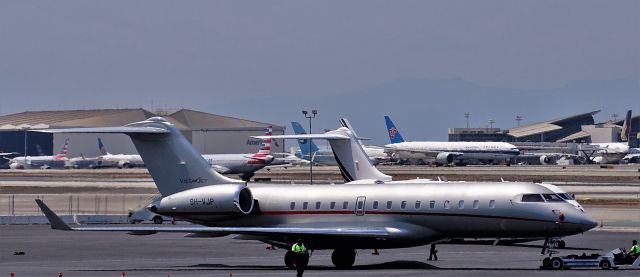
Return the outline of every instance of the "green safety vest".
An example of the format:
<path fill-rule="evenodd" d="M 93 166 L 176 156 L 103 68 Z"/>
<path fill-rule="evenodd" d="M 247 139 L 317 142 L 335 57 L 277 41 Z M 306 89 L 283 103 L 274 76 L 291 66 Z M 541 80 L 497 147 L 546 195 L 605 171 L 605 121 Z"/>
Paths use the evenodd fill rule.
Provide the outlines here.
<path fill-rule="evenodd" d="M 629 253 L 633 253 L 640 254 L 640 247 L 637 245 L 633 245 L 630 250 Z"/>
<path fill-rule="evenodd" d="M 299 253 L 303 253 L 307 251 L 306 246 L 305 248 L 304 244 L 299 244 L 297 243 L 293 245 L 291 250 L 294 252 Z"/>

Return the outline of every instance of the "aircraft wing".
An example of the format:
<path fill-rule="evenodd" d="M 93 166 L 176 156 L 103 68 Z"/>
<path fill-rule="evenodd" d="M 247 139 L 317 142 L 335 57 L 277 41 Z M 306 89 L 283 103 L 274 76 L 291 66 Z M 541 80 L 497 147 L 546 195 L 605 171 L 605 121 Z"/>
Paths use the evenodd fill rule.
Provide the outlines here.
<path fill-rule="evenodd" d="M 161 128 L 149 127 L 129 127 L 125 126 L 123 127 L 108 127 L 86 128 L 80 128 L 58 129 L 52 129 L 32 130 L 37 132 L 52 133 L 122 133 L 126 134 L 147 133 L 156 134 L 169 133 L 169 131 L 165 129 Z"/>
<path fill-rule="evenodd" d="M 362 237 L 383 238 L 388 236 L 389 232 L 384 228 L 305 228 L 295 227 L 291 228 L 283 227 L 207 227 L 203 226 L 185 227 L 84 227 L 72 228 L 61 220 L 42 200 L 36 198 L 36 202 L 49 221 L 52 229 L 70 231 L 92 231 L 115 232 L 128 232 L 135 235 L 147 235 L 160 232 L 183 233 L 211 234 L 218 235 L 236 234 L 249 235 L 274 236 L 327 236 L 350 237 Z"/>

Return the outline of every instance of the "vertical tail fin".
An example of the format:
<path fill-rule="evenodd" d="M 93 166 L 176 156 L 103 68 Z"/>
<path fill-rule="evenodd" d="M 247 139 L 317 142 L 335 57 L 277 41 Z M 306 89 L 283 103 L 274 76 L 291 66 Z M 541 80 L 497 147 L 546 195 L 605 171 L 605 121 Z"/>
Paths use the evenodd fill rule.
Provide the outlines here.
<path fill-rule="evenodd" d="M 121 127 L 84 128 L 70 129 L 45 129 L 40 132 L 57 133 L 123 133 L 129 136 L 144 162 L 158 189 L 162 196 L 167 196 L 181 191 L 204 186 L 223 184 L 241 184 L 245 182 L 228 178 L 217 173 L 183 135 L 179 129 L 162 117 L 153 117 L 141 122 L 134 123 Z"/>
<path fill-rule="evenodd" d="M 380 172 L 376 167 L 371 164 L 370 159 L 362 147 L 358 139 L 350 129 L 345 127 L 342 127 L 335 130 L 322 134 L 307 134 L 279 136 L 273 136 L 273 138 L 296 139 L 302 139 L 306 140 L 317 139 L 328 139 L 342 175 L 345 182 L 349 182 L 361 180 L 374 180 L 391 181 L 391 177 Z M 347 121 L 342 121 L 344 124 L 349 125 Z"/>
<path fill-rule="evenodd" d="M 272 139 L 270 138 L 266 139 L 263 139 L 260 145 L 260 147 L 258 153 L 259 154 L 268 155 L 270 154 L 271 146 Z M 270 126 L 266 129 L 265 130 L 265 136 L 272 136 L 272 126 Z"/>
<path fill-rule="evenodd" d="M 307 156 L 311 157 L 312 153 L 316 153 L 319 149 L 314 142 L 310 139 L 298 139 L 298 144 L 300 149 L 303 156 Z M 296 122 L 291 122 L 293 129 L 295 134 L 298 135 L 306 134 L 306 132 L 300 123 Z"/>
<path fill-rule="evenodd" d="M 109 154 L 106 148 L 101 139 L 102 138 L 98 138 L 97 140 L 98 142 L 98 146 L 100 155 L 104 156 L 105 155 Z"/>
<path fill-rule="evenodd" d="M 387 128 L 388 133 L 391 143 L 397 143 L 404 142 L 404 140 L 402 136 L 395 126 L 390 117 L 388 116 L 384 116 Z"/>
<path fill-rule="evenodd" d="M 628 110 L 623 124 L 620 136 L 622 142 L 628 142 L 629 140 L 631 125 L 632 110 Z"/>
<path fill-rule="evenodd" d="M 58 155 L 55 156 L 56 159 L 64 159 L 67 155 L 68 152 L 69 138 L 67 138 Z"/>

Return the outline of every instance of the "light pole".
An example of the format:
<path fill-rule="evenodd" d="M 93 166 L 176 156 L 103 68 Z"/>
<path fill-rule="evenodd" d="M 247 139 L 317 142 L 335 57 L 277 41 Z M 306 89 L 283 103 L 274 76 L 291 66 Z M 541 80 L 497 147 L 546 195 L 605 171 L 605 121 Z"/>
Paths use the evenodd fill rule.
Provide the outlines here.
<path fill-rule="evenodd" d="M 469 126 L 469 119 L 470 113 L 468 112 L 467 111 L 464 115 L 466 119 L 466 127 L 468 130 Z"/>
<path fill-rule="evenodd" d="M 310 114 L 307 110 L 303 110 L 302 112 L 305 117 L 309 119 L 309 134 L 312 134 L 312 119 L 316 116 L 318 112 L 314 109 L 313 111 L 312 109 Z M 311 139 L 309 139 L 309 143 L 310 167 L 310 183 L 312 186 L 313 182 L 313 161 L 314 153 L 312 153 L 311 143 Z"/>
<path fill-rule="evenodd" d="M 520 127 L 520 123 L 523 119 L 523 117 L 519 115 L 518 114 L 515 118 L 515 119 L 517 122 L 517 127 Z"/>
<path fill-rule="evenodd" d="M 494 122 L 495 124 L 495 120 L 493 119 L 489 119 L 490 128 L 492 129 L 493 127 Z"/>

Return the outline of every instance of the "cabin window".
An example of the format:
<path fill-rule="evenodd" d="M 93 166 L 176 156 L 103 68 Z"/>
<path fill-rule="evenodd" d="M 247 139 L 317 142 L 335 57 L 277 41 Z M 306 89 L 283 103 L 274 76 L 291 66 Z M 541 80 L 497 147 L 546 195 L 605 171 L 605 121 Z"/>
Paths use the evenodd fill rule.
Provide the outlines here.
<path fill-rule="evenodd" d="M 406 209 L 407 201 L 402 201 L 401 204 L 401 209 Z"/>
<path fill-rule="evenodd" d="M 337 202 L 332 201 L 330 204 L 330 209 L 335 209 L 336 203 Z"/>
<path fill-rule="evenodd" d="M 343 209 L 346 209 L 344 210 L 348 209 L 348 201 L 344 201 L 346 202 L 343 202 Z"/>
<path fill-rule="evenodd" d="M 303 202 L 303 210 L 307 210 L 308 208 L 308 202 Z"/>
<path fill-rule="evenodd" d="M 474 200 L 473 203 L 473 209 L 478 209 L 479 207 L 479 202 L 478 200 Z"/>
<path fill-rule="evenodd" d="M 435 200 L 431 200 L 429 206 L 431 209 L 434 209 L 436 205 L 436 201 Z"/>
<path fill-rule="evenodd" d="M 464 209 L 464 200 L 460 200 L 458 204 L 458 209 Z"/>
<path fill-rule="evenodd" d="M 357 204 L 357 210 L 361 210 L 363 209 L 364 201 L 358 201 Z"/>
<path fill-rule="evenodd" d="M 540 194 L 524 194 L 523 196 L 522 194 L 521 202 L 544 202 L 544 200 Z"/>
<path fill-rule="evenodd" d="M 490 200 L 489 204 L 489 208 L 492 209 L 496 208 L 495 207 L 495 200 Z"/>
<path fill-rule="evenodd" d="M 416 201 L 415 204 L 415 209 L 420 209 L 421 205 L 421 201 Z"/>
<path fill-rule="evenodd" d="M 374 201 L 372 207 L 375 211 L 376 210 L 378 209 L 378 205 L 379 205 L 378 201 Z"/>
<path fill-rule="evenodd" d="M 295 209 L 295 202 L 291 202 L 290 205 L 290 209 L 293 210 Z"/>
<path fill-rule="evenodd" d="M 319 200 L 317 203 L 316 201 L 315 207 L 316 209 L 320 209 L 321 205 L 321 203 Z"/>
<path fill-rule="evenodd" d="M 444 203 L 444 209 L 449 209 L 450 207 L 450 202 L 449 200 L 445 200 Z"/>
<path fill-rule="evenodd" d="M 543 194 L 544 199 L 548 202 L 563 202 L 564 200 L 559 196 L 555 194 Z"/>
<path fill-rule="evenodd" d="M 387 209 L 391 209 L 392 207 L 392 201 L 387 201 Z"/>

